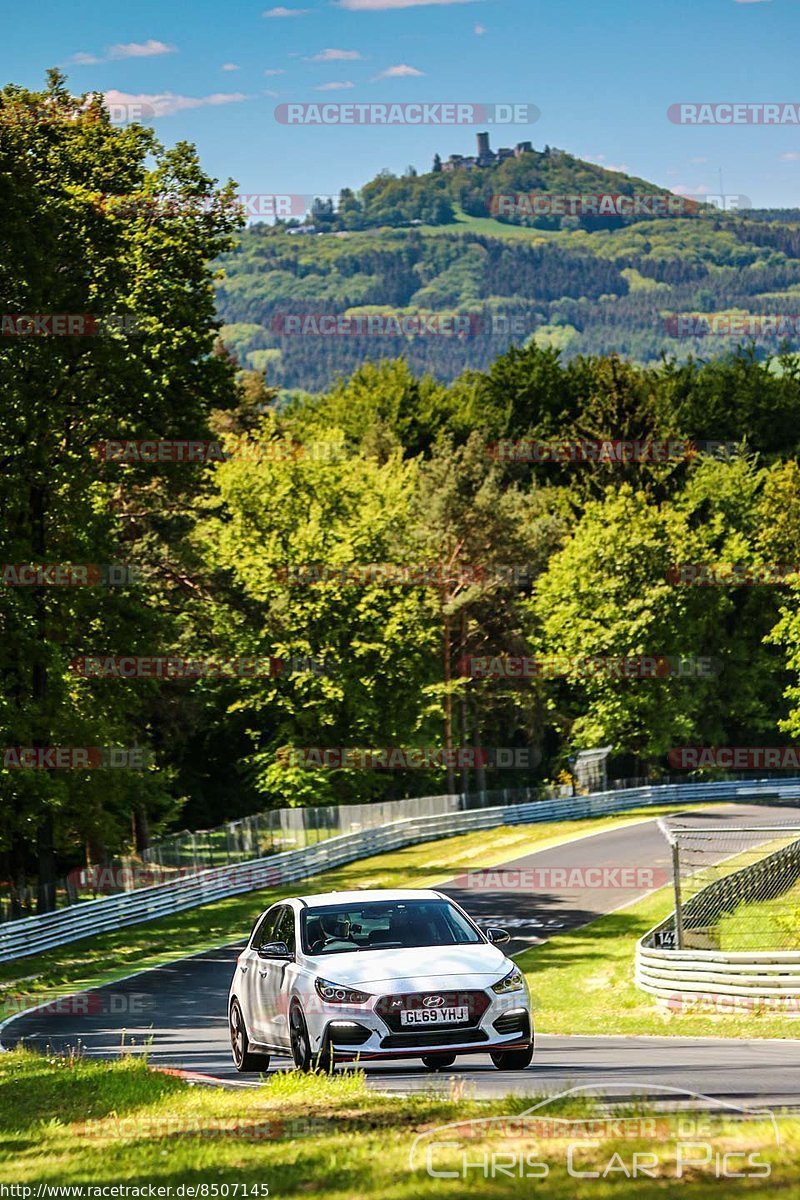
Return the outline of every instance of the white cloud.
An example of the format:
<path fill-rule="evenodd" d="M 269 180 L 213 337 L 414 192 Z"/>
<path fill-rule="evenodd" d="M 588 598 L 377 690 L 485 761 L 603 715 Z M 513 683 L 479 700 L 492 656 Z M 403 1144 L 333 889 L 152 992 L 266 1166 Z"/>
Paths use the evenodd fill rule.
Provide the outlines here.
<path fill-rule="evenodd" d="M 800 152 L 794 151 L 790 151 L 782 154 L 781 157 L 781 161 L 800 161 Z"/>
<path fill-rule="evenodd" d="M 272 89 L 264 89 L 262 94 L 266 96 L 274 98 L 279 96 L 280 94 L 279 92 Z"/>
<path fill-rule="evenodd" d="M 706 156 L 694 156 L 689 159 L 689 162 L 694 165 L 699 165 L 706 164 L 708 160 Z"/>
<path fill-rule="evenodd" d="M 705 184 L 696 187 L 692 187 L 685 185 L 676 185 L 671 188 L 672 192 L 677 195 L 690 197 L 695 196 L 701 197 L 710 194 L 711 189 Z"/>
<path fill-rule="evenodd" d="M 483 36 L 486 32 L 486 27 L 481 24 L 476 24 L 474 27 L 474 33 L 478 36 Z"/>
<path fill-rule="evenodd" d="M 475 0 L 338 0 L 338 6 L 351 11 L 381 11 L 395 9 L 402 9 L 420 6 L 443 5 L 449 5 L 475 2 Z"/>
<path fill-rule="evenodd" d="M 117 44 L 111 47 L 107 54 L 110 60 L 158 56 L 176 52 L 175 47 L 154 39 L 150 39 L 143 43 L 137 43 Z"/>
<path fill-rule="evenodd" d="M 315 90 L 328 91 L 353 88 L 356 85 L 351 81 L 332 81 L 318 86 Z"/>
<path fill-rule="evenodd" d="M 226 63 L 222 65 L 221 70 L 225 72 L 230 72 L 237 71 L 241 69 L 239 65 L 234 63 Z"/>
<path fill-rule="evenodd" d="M 151 94 L 133 94 L 111 89 L 104 93 L 104 98 L 107 105 L 137 107 L 141 108 L 144 119 L 172 115 L 179 112 L 204 106 L 216 106 L 244 101 L 249 97 L 242 93 L 215 93 L 202 97 L 193 97 L 167 92 Z"/>
<path fill-rule="evenodd" d="M 325 63 L 323 62 L 346 61 L 351 61 L 360 60 L 361 56 L 359 52 L 355 50 L 346 50 L 331 48 L 327 48 L 319 53 L 308 58 L 307 61 Z"/>
<path fill-rule="evenodd" d="M 627 164 L 613 164 L 608 162 L 603 154 L 599 155 L 587 155 L 586 160 L 590 162 L 594 162 L 602 166 L 606 170 L 625 174 L 629 173 L 630 169 Z"/>
<path fill-rule="evenodd" d="M 262 15 L 265 18 L 284 18 L 295 17 L 306 14 L 309 10 L 303 9 L 291 9 L 281 6 L 279 6 L 272 9 L 264 11 Z"/>
<path fill-rule="evenodd" d="M 373 78 L 377 80 L 388 78 L 419 77 L 423 76 L 423 72 L 406 64 L 399 64 L 390 67 L 381 72 Z"/>
<path fill-rule="evenodd" d="M 271 77 L 281 75 L 287 72 L 283 69 L 266 69 L 263 74 L 267 77 Z"/>
<path fill-rule="evenodd" d="M 68 65 L 91 65 L 98 64 L 104 60 L 88 52 L 78 52 L 67 59 Z"/>
<path fill-rule="evenodd" d="M 71 56 L 67 61 L 71 65 L 94 65 L 108 61 L 115 61 L 132 58 L 139 58 L 159 56 L 176 52 L 176 47 L 155 39 L 150 39 L 142 43 L 135 43 L 116 44 L 108 48 L 104 56 L 99 56 L 86 52 L 79 52 Z"/>

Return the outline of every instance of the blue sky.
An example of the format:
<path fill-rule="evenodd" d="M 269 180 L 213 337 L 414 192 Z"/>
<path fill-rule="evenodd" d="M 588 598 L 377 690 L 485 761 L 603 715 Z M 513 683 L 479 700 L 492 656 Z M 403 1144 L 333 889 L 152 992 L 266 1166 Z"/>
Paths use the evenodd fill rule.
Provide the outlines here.
<path fill-rule="evenodd" d="M 134 6 L 87 0 L 74 9 L 59 0 L 40 0 L 36 6 L 12 5 L 4 12 L 0 62 L 2 80 L 39 88 L 47 66 L 61 65 L 75 91 L 94 90 L 151 104 L 161 114 L 152 122 L 165 143 L 187 138 L 198 145 L 205 168 L 219 178 L 233 177 L 244 193 L 335 193 L 343 186 L 358 187 L 383 167 L 400 174 L 409 163 L 427 171 L 434 153 L 473 153 L 476 127 L 285 126 L 275 121 L 274 110 L 280 102 L 435 101 L 533 103 L 542 111 L 538 123 L 491 133 L 494 148 L 524 139 L 560 146 L 569 152 L 649 179 L 677 191 L 717 193 L 721 168 L 726 192 L 746 195 L 758 206 L 800 206 L 800 126 L 685 127 L 669 123 L 665 110 L 676 101 L 800 102 L 797 65 L 800 42 L 800 0 L 468 0 L 289 0 L 283 5 L 195 0 L 191 5 L 140 0 Z"/>

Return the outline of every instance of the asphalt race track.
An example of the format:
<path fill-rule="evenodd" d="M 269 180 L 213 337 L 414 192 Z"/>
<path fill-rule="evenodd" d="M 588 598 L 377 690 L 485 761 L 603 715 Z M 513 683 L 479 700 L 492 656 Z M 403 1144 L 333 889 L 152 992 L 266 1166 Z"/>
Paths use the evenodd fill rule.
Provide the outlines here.
<path fill-rule="evenodd" d="M 619 1094 L 654 1085 L 686 1090 L 745 1105 L 800 1104 L 800 1023 L 797 1041 L 674 1038 L 576 1037 L 538 1035 L 535 1059 L 526 1072 L 500 1072 L 482 1055 L 461 1057 L 441 1075 L 431 1075 L 414 1059 L 362 1065 L 372 1086 L 393 1093 L 449 1087 L 452 1076 L 464 1081 L 475 1096 L 500 1096 L 515 1092 L 539 1095 L 587 1085 Z M 146 1052 L 153 1066 L 188 1069 L 230 1086 L 256 1086 L 259 1077 L 237 1075 L 230 1059 L 226 1010 L 227 994 L 241 942 L 153 969 L 75 999 L 13 1018 L 2 1029 L 2 1046 L 9 1049 L 21 1041 L 37 1050 L 79 1048 L 88 1056 L 112 1057 L 121 1051 Z M 523 876 L 518 886 L 494 888 L 491 875 L 477 891 L 461 876 L 439 887 L 460 902 L 481 924 L 500 924 L 512 933 L 511 955 L 630 903 L 648 889 L 647 869 L 654 871 L 653 886 L 662 886 L 671 876 L 671 850 L 653 819 L 626 827 L 608 830 L 525 856 L 490 870 L 507 872 L 503 883 L 517 880 L 511 872 L 587 868 L 620 869 L 619 882 L 626 882 L 623 868 L 638 868 L 638 886 L 529 889 Z M 720 805 L 683 815 L 681 821 L 707 825 L 765 824 L 800 825 L 800 808 Z M 286 1069 L 289 1060 L 273 1058 L 271 1069 Z M 475 862 L 470 872 L 481 872 L 481 863 Z M 605 883 L 618 881 L 606 872 Z"/>

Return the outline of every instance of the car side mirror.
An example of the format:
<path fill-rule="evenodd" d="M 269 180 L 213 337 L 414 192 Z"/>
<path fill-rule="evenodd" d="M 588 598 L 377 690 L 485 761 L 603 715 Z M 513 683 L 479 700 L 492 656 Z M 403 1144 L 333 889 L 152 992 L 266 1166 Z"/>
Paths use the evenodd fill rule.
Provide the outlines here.
<path fill-rule="evenodd" d="M 510 934 L 505 930 L 498 927 L 490 927 L 485 930 L 485 935 L 490 943 L 497 945 L 505 944 L 511 941 Z"/>
<path fill-rule="evenodd" d="M 289 949 L 285 942 L 278 941 L 265 943 L 258 948 L 258 954 L 260 958 L 265 959 L 280 960 L 289 961 L 294 959 L 294 955 Z"/>

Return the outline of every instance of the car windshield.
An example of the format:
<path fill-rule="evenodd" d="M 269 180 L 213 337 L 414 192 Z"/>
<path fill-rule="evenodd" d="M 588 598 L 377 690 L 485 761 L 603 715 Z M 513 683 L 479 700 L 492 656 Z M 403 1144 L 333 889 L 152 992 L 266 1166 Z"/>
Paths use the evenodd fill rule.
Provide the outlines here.
<path fill-rule="evenodd" d="M 471 922 L 450 903 L 444 900 L 399 901 L 325 906 L 303 911 L 301 923 L 303 949 L 305 953 L 313 955 L 412 947 L 461 945 L 481 942 L 482 938 Z"/>

